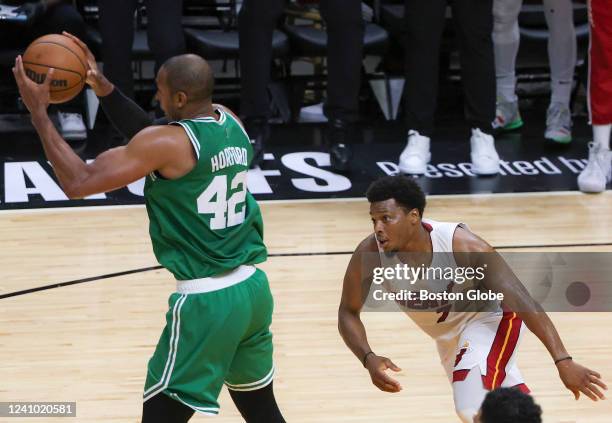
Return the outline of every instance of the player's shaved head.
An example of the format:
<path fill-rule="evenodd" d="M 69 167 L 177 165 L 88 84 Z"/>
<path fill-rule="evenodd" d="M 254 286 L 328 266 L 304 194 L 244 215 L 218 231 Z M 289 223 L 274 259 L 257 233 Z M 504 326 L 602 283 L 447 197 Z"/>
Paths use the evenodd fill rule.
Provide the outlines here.
<path fill-rule="evenodd" d="M 214 76 L 211 68 L 207 62 L 198 55 L 190 54 L 185 54 L 172 57 L 163 64 L 161 68 L 165 73 L 165 83 L 173 95 L 180 91 L 186 93 L 188 103 L 205 101 L 211 99 L 214 87 Z"/>

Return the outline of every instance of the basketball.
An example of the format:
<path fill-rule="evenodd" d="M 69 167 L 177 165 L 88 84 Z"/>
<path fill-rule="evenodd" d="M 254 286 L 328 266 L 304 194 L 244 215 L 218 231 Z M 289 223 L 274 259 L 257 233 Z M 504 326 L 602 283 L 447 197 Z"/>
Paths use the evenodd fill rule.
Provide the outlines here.
<path fill-rule="evenodd" d="M 82 89 L 85 83 L 87 69 L 86 58 L 79 46 L 66 36 L 57 34 L 49 34 L 34 40 L 27 48 L 23 56 L 23 63 L 26 74 L 32 80 L 40 84 L 44 82 L 49 68 L 55 68 L 50 88 L 50 102 L 55 104 L 67 102 L 76 96 Z"/>

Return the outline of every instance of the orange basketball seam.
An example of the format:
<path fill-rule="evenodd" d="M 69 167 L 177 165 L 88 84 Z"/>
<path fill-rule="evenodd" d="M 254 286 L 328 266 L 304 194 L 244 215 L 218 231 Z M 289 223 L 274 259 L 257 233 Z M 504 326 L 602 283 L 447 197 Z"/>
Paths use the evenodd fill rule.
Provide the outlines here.
<path fill-rule="evenodd" d="M 53 44 L 61 47 L 65 49 L 75 56 L 80 63 L 83 67 L 84 71 L 87 72 L 87 66 L 83 63 L 78 55 L 69 48 L 62 44 L 56 43 L 58 42 L 48 41 L 41 41 L 31 44 L 32 46 L 40 44 Z M 79 47 L 75 44 L 78 49 Z M 70 42 L 72 42 L 71 39 Z"/>

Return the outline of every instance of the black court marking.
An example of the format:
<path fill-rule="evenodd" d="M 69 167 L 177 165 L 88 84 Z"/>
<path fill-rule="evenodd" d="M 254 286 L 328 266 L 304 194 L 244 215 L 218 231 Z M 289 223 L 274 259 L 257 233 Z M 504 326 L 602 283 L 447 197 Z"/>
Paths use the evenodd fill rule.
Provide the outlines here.
<path fill-rule="evenodd" d="M 8 293 L 0 295 L 0 299 L 8 298 L 32 293 L 62 287 L 112 278 L 127 275 L 162 269 L 161 265 L 135 269 L 119 272 L 96 276 L 58 283 Z M 498 250 L 522 248 L 547 248 L 578 247 L 601 246 L 612 246 L 612 242 L 604 242 L 600 243 L 564 244 L 519 245 L 499 246 L 493 247 Z M 283 253 L 273 253 L 268 255 L 269 258 L 278 257 L 322 256 L 341 255 L 350 255 L 354 251 L 335 251 L 337 252 Z"/>
<path fill-rule="evenodd" d="M 108 274 L 96 276 L 52 284 L 9 293 L 0 295 L 0 299 L 32 293 L 40 291 L 83 283 L 132 274 L 161 269 L 163 267 L 158 265 L 150 267 L 136 269 Z"/>

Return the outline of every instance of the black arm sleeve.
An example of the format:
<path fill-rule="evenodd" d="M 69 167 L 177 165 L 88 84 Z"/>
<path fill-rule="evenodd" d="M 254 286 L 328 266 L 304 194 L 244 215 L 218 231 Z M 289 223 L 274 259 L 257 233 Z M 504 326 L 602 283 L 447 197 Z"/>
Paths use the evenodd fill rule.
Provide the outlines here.
<path fill-rule="evenodd" d="M 141 130 L 153 124 L 153 120 L 149 117 L 148 113 L 139 106 L 133 101 L 126 97 L 116 86 L 111 93 L 104 97 L 100 97 L 100 104 L 105 113 L 113 125 L 121 134 L 130 139 Z"/>

